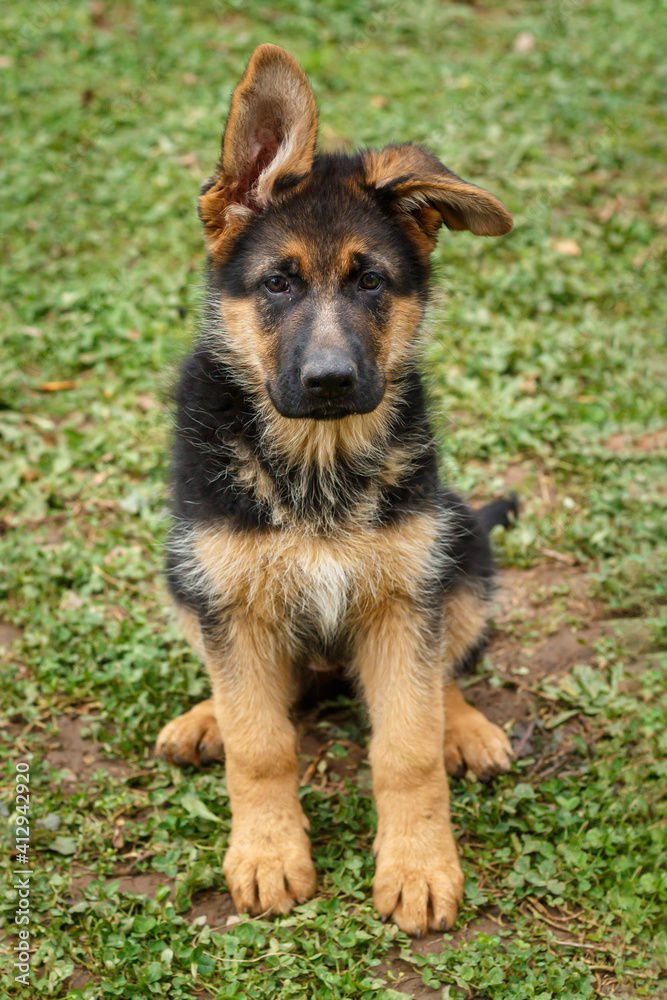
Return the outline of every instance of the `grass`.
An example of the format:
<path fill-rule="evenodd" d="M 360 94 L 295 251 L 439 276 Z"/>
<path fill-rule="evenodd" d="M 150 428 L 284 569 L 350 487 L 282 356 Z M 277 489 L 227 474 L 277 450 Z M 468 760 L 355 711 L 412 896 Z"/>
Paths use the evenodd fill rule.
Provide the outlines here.
<path fill-rule="evenodd" d="M 31 988 L 14 981 L 12 934 L 6 936 L 3 995 L 73 998 L 232 997 L 387 998 L 405 996 L 508 1000 L 667 996 L 667 950 L 665 498 L 666 402 L 664 235 L 665 134 L 660 118 L 667 40 L 663 3 L 609 0 L 464 4 L 292 0 L 275 9 L 257 1 L 111 5 L 18 0 L 3 10 L 0 113 L 4 137 L 0 335 L 0 502 L 0 623 L 12 627 L 1 660 L 4 916 L 11 931 L 18 902 L 12 886 L 16 762 L 30 763 Z M 449 234 L 440 240 L 426 363 L 445 471 L 473 499 L 518 485 L 525 511 L 516 530 L 495 536 L 500 559 L 523 601 L 510 616 L 499 612 L 494 643 L 476 692 L 496 693 L 524 744 L 513 773 L 489 788 L 464 780 L 454 786 L 454 817 L 467 877 L 467 897 L 454 934 L 417 943 L 376 919 L 369 901 L 374 814 L 363 755 L 364 721 L 351 706 L 335 705 L 310 721 L 312 776 L 303 787 L 319 881 L 318 896 L 281 920 L 234 920 L 220 869 L 230 822 L 222 769 L 186 775 L 150 757 L 161 724 L 206 694 L 205 679 L 170 622 L 161 577 L 169 419 L 166 400 L 176 364 L 196 328 L 202 250 L 195 210 L 195 191 L 214 163 L 228 98 L 255 43 L 283 43 L 309 72 L 320 108 L 322 141 L 380 144 L 408 138 L 427 143 L 453 170 L 497 193 L 515 214 L 515 232 L 497 243 Z M 568 632 L 581 656 L 539 670 L 543 649 Z M 541 591 L 532 582 L 548 571 L 557 581 Z M 583 604 L 569 591 L 583 580 Z"/>

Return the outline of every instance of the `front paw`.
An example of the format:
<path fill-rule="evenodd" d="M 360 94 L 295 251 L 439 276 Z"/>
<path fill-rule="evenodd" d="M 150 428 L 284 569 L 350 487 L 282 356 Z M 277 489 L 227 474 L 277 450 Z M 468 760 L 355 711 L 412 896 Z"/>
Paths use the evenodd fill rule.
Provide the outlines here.
<path fill-rule="evenodd" d="M 303 902 L 314 894 L 316 883 L 316 877 L 310 854 L 310 842 L 306 832 L 308 822 L 299 808 L 292 816 L 276 816 L 266 813 L 244 818 L 243 824 L 234 824 L 230 846 L 223 863 L 223 871 L 237 910 L 255 915 L 262 913 L 283 914 L 289 912 L 295 904 Z"/>
<path fill-rule="evenodd" d="M 392 917 L 401 930 L 419 938 L 429 930 L 440 931 L 452 928 L 463 895 L 464 879 L 454 842 L 447 837 L 443 838 L 441 831 L 433 836 L 417 831 L 408 835 L 396 835 L 384 838 L 377 852 L 376 871 L 373 889 L 374 904 L 383 920 Z"/>

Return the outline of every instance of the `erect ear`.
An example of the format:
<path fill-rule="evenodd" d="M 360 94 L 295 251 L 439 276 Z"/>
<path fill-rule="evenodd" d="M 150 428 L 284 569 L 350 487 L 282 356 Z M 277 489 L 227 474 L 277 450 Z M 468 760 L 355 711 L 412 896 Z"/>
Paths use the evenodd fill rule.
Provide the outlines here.
<path fill-rule="evenodd" d="M 443 222 L 449 229 L 471 231 L 474 235 L 496 236 L 508 233 L 513 227 L 512 217 L 503 204 L 492 195 L 455 175 L 424 147 L 406 144 L 399 146 L 389 146 L 379 151 L 369 150 L 365 156 L 366 182 L 386 198 L 403 223 L 427 253 L 435 246 L 437 231 Z"/>
<path fill-rule="evenodd" d="M 292 187 L 311 171 L 317 129 L 317 113 L 313 94 L 305 74 L 291 56 L 277 45 L 263 44 L 256 48 L 241 80 L 234 91 L 222 142 L 222 156 L 216 174 L 203 185 L 199 200 L 199 210 L 209 251 L 214 256 L 223 256 L 225 247 L 252 215 L 263 210 L 274 196 L 287 185 Z"/>

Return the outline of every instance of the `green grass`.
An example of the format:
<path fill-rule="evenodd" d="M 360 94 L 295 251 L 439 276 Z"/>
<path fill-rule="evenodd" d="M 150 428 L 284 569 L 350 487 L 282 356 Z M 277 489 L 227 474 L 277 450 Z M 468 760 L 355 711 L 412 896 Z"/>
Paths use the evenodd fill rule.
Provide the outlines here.
<path fill-rule="evenodd" d="M 255 1 L 112 5 L 19 0 L 3 9 L 0 109 L 3 135 L 0 294 L 0 621 L 21 635 L 1 656 L 4 915 L 10 931 L 18 901 L 11 887 L 15 762 L 31 762 L 31 989 L 14 983 L 11 933 L 4 940 L 4 995 L 69 998 L 236 997 L 382 998 L 403 995 L 500 1000 L 664 996 L 667 989 L 666 520 L 667 381 L 664 204 L 667 17 L 664 2 L 613 0 L 463 4 L 294 0 L 274 8 Z M 564 583 L 529 629 L 515 628 L 512 640 L 532 650 L 555 627 L 549 618 L 574 573 L 588 573 L 587 603 L 572 628 L 593 630 L 593 657 L 544 679 L 520 678 L 536 725 L 528 752 L 494 788 L 455 782 L 452 807 L 467 877 L 466 900 L 457 925 L 468 932 L 416 944 L 374 916 L 370 902 L 374 814 L 364 762 L 345 780 L 335 775 L 336 758 L 363 738 L 364 721 L 350 708 L 319 719 L 320 763 L 303 791 L 319 881 L 318 896 L 280 921 L 240 919 L 217 930 L 200 915 L 206 893 L 225 888 L 220 868 L 230 823 L 223 769 L 185 775 L 150 757 L 159 726 L 206 694 L 206 679 L 170 623 L 161 576 L 169 418 L 166 401 L 178 359 L 196 329 L 202 249 L 195 208 L 196 191 L 214 163 L 229 96 L 255 44 L 269 39 L 290 49 L 310 75 L 320 110 L 323 144 L 424 141 L 456 172 L 498 194 L 516 216 L 514 234 L 497 242 L 446 233 L 439 243 L 426 363 L 445 469 L 454 484 L 480 500 L 519 482 L 525 510 L 517 530 L 495 536 L 501 564 L 520 574 L 547 565 L 562 568 Z M 92 763 L 50 763 L 62 717 L 78 715 Z M 517 679 L 491 670 L 484 684 L 514 702 Z M 124 879 L 129 869 L 154 887 L 147 896 L 132 893 Z M 97 763 L 105 754 L 121 767 L 115 777 Z M 521 32 L 533 34 L 529 52 L 514 48 Z"/>

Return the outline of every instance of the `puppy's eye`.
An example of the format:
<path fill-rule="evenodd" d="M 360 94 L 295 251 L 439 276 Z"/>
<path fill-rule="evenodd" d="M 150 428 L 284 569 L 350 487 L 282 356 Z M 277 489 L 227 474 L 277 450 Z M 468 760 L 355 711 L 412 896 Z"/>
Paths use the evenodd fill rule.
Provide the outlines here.
<path fill-rule="evenodd" d="M 379 289 L 383 283 L 383 279 L 381 275 L 376 272 L 369 271 L 363 274 L 360 278 L 358 284 L 359 288 L 369 291 L 375 291 Z"/>
<path fill-rule="evenodd" d="M 290 286 L 287 280 L 282 275 L 274 275 L 267 280 L 264 284 L 268 291 L 274 294 L 279 294 L 288 291 Z"/>

